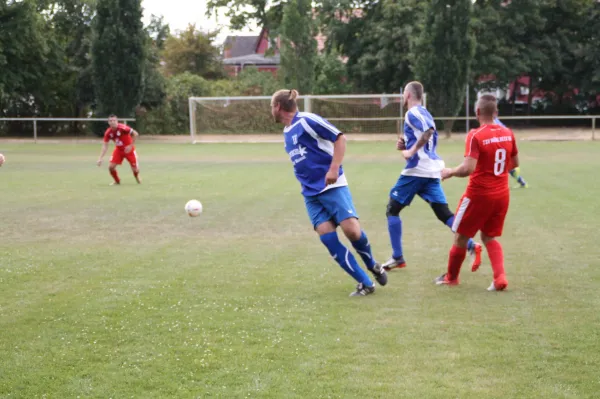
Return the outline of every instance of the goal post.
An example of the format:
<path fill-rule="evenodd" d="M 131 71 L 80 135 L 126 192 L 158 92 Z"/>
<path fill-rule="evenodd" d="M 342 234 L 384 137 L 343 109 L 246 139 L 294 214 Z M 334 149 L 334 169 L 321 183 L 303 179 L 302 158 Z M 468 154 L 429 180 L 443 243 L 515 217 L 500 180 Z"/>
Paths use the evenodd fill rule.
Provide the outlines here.
<path fill-rule="evenodd" d="M 313 112 L 329 120 L 345 133 L 373 134 L 382 133 L 400 133 L 404 113 L 403 102 L 403 96 L 399 94 L 369 94 L 349 95 L 309 95 L 299 96 L 298 101 L 299 111 Z M 272 134 L 281 134 L 282 127 L 274 122 L 270 110 L 271 96 L 240 96 L 236 97 L 189 97 L 190 134 L 192 143 L 197 143 L 202 136 L 228 134 L 234 135 L 253 134 L 257 135 Z"/>

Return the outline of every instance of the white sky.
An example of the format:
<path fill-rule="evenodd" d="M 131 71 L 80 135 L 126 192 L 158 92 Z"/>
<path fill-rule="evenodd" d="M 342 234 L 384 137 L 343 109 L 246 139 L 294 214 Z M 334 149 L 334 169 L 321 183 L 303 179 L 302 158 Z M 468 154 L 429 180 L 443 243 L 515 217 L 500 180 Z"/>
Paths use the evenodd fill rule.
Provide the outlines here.
<path fill-rule="evenodd" d="M 228 19 L 222 15 L 219 16 L 218 21 L 215 17 L 209 18 L 205 17 L 207 0 L 143 0 L 142 5 L 144 12 L 144 16 L 143 21 L 145 25 L 149 23 L 151 15 L 163 16 L 165 22 L 169 24 L 172 33 L 178 30 L 183 30 L 187 27 L 189 23 L 195 23 L 198 30 L 205 31 L 213 31 L 221 27 L 221 33 L 217 36 L 216 44 L 222 44 L 226 36 L 232 34 L 242 35 L 253 34 L 258 35 L 260 29 L 255 26 L 250 27 L 242 31 L 236 32 L 229 30 L 228 26 Z"/>

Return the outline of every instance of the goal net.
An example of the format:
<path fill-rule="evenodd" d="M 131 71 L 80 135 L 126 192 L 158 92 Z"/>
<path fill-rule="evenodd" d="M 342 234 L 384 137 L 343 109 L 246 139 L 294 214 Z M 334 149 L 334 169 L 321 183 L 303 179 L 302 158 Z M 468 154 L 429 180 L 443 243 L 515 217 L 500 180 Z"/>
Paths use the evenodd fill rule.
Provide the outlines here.
<path fill-rule="evenodd" d="M 398 133 L 401 127 L 404 110 L 401 94 L 371 94 L 367 95 L 318 95 L 300 96 L 298 103 L 300 111 L 315 113 L 329 120 L 345 133 L 373 134 L 384 133 Z M 270 96 L 250 96 L 246 97 L 189 97 L 190 130 L 192 142 L 196 142 L 207 136 L 224 134 L 247 135 L 281 134 L 282 126 L 274 122 L 270 110 Z"/>

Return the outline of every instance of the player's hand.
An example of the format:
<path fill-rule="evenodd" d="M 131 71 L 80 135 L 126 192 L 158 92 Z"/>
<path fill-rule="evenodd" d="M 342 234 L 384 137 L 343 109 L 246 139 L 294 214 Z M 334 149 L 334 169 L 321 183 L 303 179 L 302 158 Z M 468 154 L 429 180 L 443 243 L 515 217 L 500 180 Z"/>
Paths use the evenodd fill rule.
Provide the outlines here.
<path fill-rule="evenodd" d="M 326 185 L 330 185 L 336 183 L 339 177 L 339 168 L 334 168 L 336 169 L 329 169 L 329 170 L 326 175 L 325 179 Z"/>
<path fill-rule="evenodd" d="M 131 152 L 132 151 L 132 147 L 134 146 L 131 145 L 129 145 L 124 148 L 124 152 L 127 154 Z"/>
<path fill-rule="evenodd" d="M 442 180 L 444 180 L 448 179 L 452 177 L 452 169 L 448 168 L 443 168 L 441 172 L 441 176 Z"/>
<path fill-rule="evenodd" d="M 97 164 L 98 168 L 99 167 L 101 166 L 103 161 L 102 159 L 98 159 Z"/>
<path fill-rule="evenodd" d="M 407 160 L 414 156 L 414 151 L 404 149 L 406 150 L 402 150 L 402 154 L 405 159 Z"/>
<path fill-rule="evenodd" d="M 406 143 L 403 137 L 402 137 L 398 139 L 397 144 L 397 150 L 401 151 L 406 150 Z"/>

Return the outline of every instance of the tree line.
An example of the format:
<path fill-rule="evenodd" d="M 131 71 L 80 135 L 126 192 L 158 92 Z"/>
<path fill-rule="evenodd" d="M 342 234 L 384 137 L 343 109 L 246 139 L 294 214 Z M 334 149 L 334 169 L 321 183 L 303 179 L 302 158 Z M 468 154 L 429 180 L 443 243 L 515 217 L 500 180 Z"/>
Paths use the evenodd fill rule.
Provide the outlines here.
<path fill-rule="evenodd" d="M 289 0 L 275 3 L 262 0 L 209 0 L 209 13 L 226 12 L 233 29 L 243 28 L 251 21 L 269 30 L 271 40 L 280 39 L 281 64 L 277 77 L 248 68 L 236 77 L 228 76 L 221 62 L 222 49 L 215 44 L 216 32 L 205 32 L 202 26 L 190 26 L 182 32 L 172 32 L 161 17 L 153 17 L 147 26 L 143 26 L 141 0 L 0 0 L 0 117 L 103 117 L 110 113 L 137 118 L 138 128 L 151 133 L 186 133 L 188 124 L 187 98 L 191 96 L 266 95 L 281 86 L 297 88 L 301 93 L 325 94 L 352 93 L 395 93 L 409 80 L 418 79 L 426 84 L 430 106 L 437 115 L 457 115 L 463 107 L 467 83 L 474 89 L 506 87 L 521 76 L 529 77 L 526 113 L 599 113 L 600 65 L 600 2 L 593 0 L 364 0 Z M 53 124 L 40 127 L 48 134 L 67 134 L 100 129 L 78 123 Z M 0 134 L 14 134 L 24 130 L 23 123 L 0 123 Z M 315 38 L 319 32 L 327 37 L 325 49 L 319 54 Z M 533 104 L 533 92 L 544 92 L 544 101 Z M 514 98 L 506 101 L 511 112 L 515 113 Z"/>

